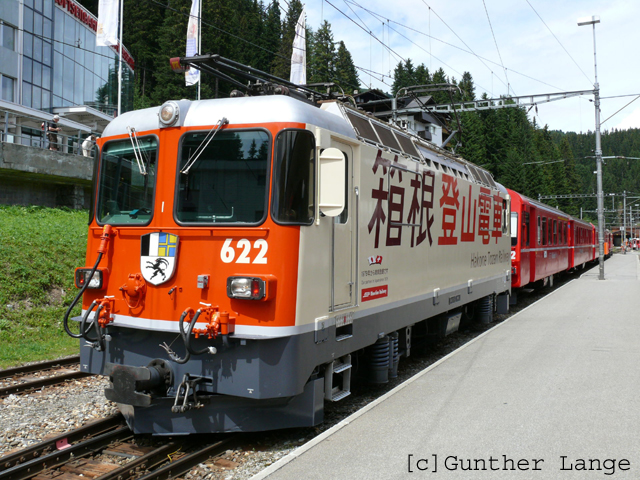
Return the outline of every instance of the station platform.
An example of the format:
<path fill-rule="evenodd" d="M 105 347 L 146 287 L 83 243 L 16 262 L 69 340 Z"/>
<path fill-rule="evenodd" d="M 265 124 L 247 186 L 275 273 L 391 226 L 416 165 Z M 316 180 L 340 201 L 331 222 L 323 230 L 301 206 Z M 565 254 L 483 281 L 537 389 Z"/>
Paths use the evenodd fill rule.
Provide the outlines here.
<path fill-rule="evenodd" d="M 636 252 L 614 255 L 605 262 L 605 280 L 599 280 L 597 266 L 486 332 L 258 474 L 252 480 L 433 478 L 450 479 L 638 479 L 640 475 L 640 258 Z"/>

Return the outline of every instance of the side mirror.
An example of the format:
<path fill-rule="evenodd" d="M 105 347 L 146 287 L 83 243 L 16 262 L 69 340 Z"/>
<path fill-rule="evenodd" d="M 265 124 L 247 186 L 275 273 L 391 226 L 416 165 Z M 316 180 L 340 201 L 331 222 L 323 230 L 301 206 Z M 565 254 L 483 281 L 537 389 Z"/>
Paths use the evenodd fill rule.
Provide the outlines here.
<path fill-rule="evenodd" d="M 328 148 L 323 151 L 320 156 L 319 173 L 319 209 L 325 216 L 334 217 L 340 215 L 344 209 L 345 197 L 345 156 L 338 148 Z"/>

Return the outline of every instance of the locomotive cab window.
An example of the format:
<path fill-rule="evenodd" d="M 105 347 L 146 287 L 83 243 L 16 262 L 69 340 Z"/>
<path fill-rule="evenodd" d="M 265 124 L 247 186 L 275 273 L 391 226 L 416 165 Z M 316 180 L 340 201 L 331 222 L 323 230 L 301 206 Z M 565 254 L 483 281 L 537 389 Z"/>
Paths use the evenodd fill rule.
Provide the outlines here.
<path fill-rule="evenodd" d="M 256 224 L 262 222 L 265 216 L 267 199 L 267 184 L 270 138 L 267 132 L 262 130 L 222 130 L 211 138 L 210 132 L 195 132 L 184 135 L 181 142 L 176 209 L 175 215 L 178 222 L 200 224 Z"/>
<path fill-rule="evenodd" d="M 129 139 L 105 143 L 101 156 L 97 217 L 98 222 L 113 225 L 146 224 L 150 221 L 153 210 L 153 204 L 156 180 L 156 167 L 158 144 L 157 137 L 147 137 L 135 138 L 136 142 Z"/>
<path fill-rule="evenodd" d="M 275 142 L 272 205 L 271 211 L 273 219 L 279 223 L 288 224 L 309 225 L 313 223 L 315 208 L 315 137 L 311 132 L 304 130 L 285 130 L 278 135 Z"/>

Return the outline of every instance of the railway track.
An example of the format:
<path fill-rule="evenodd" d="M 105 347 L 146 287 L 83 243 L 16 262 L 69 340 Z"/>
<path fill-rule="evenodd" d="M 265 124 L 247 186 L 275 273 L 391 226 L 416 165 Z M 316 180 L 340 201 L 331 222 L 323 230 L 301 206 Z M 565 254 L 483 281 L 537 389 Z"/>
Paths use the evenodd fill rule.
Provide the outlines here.
<path fill-rule="evenodd" d="M 0 399 L 9 395 L 30 392 L 41 388 L 47 386 L 63 383 L 69 380 L 77 379 L 86 377 L 91 375 L 70 367 L 79 364 L 79 356 L 78 356 L 33 364 L 4 370 L 0 370 Z"/>
<path fill-rule="evenodd" d="M 189 471 L 194 467 L 210 458 L 224 453 L 239 436 L 233 435 L 220 436 L 212 441 L 211 436 L 204 440 L 196 436 L 174 440 L 152 439 L 145 437 L 136 438 L 126 425 L 121 415 L 117 415 L 93 423 L 42 442 L 38 444 L 0 458 L 0 480 L 49 480 L 53 478 L 64 480 L 95 478 L 102 480 L 125 480 L 129 479 L 144 480 L 159 480 L 175 478 Z"/>

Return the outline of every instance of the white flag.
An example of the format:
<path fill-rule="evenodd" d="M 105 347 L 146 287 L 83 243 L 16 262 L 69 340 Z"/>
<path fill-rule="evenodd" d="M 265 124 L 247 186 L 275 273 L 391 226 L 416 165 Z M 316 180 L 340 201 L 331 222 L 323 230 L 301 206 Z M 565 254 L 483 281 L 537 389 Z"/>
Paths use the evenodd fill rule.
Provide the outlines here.
<path fill-rule="evenodd" d="M 198 28 L 200 12 L 199 11 L 199 0 L 192 0 L 192 4 L 188 24 L 186 50 L 186 57 L 196 56 L 198 45 Z M 200 71 L 194 68 L 190 68 L 185 74 L 186 86 L 194 85 L 200 81 Z"/>
<path fill-rule="evenodd" d="M 118 45 L 118 15 L 119 0 L 99 0 L 98 17 L 96 41 L 96 46 L 107 46 Z"/>
<path fill-rule="evenodd" d="M 305 13 L 303 8 L 300 17 L 296 26 L 295 35 L 293 43 L 293 50 L 291 60 L 291 66 L 290 81 L 295 84 L 300 85 L 304 85 L 307 83 L 306 76 L 306 42 Z"/>

